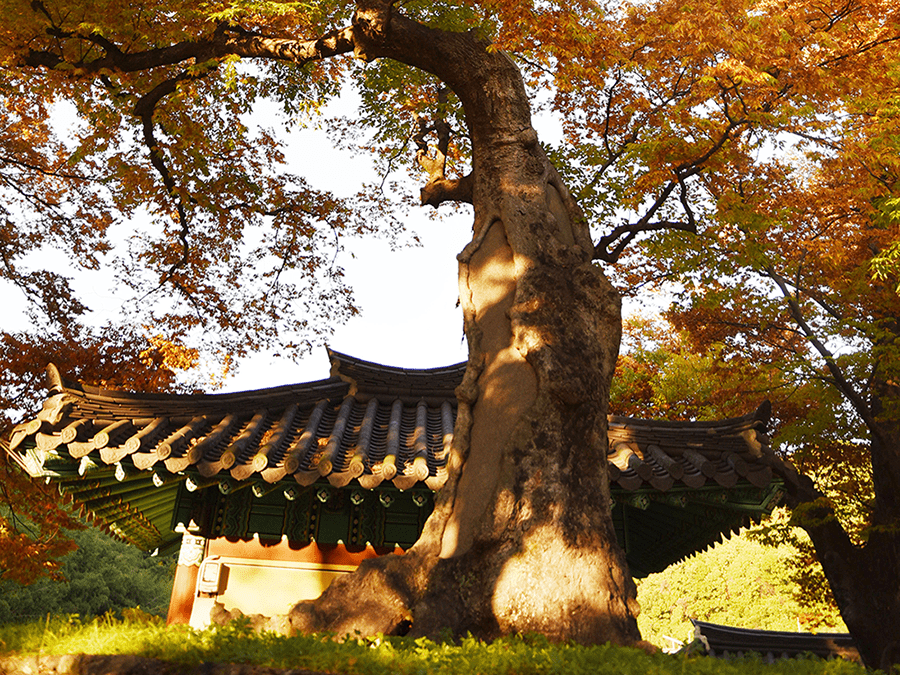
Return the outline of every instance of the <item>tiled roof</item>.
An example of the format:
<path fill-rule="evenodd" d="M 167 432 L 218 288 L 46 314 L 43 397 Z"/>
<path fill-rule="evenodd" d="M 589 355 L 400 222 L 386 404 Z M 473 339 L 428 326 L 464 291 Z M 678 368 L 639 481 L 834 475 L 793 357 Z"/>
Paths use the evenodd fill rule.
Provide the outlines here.
<path fill-rule="evenodd" d="M 629 491 L 648 485 L 665 493 L 676 484 L 696 489 L 708 484 L 731 488 L 742 478 L 758 487 L 764 487 L 772 481 L 772 471 L 768 461 L 770 441 L 765 432 L 770 413 L 770 405 L 766 402 L 754 412 L 741 417 L 707 422 L 675 422 L 631 418 L 609 415 L 609 443 L 610 481 Z"/>
<path fill-rule="evenodd" d="M 333 487 L 419 489 L 438 490 L 446 480 L 446 463 L 456 412 L 455 388 L 462 380 L 465 363 L 438 369 L 415 370 L 387 367 L 329 351 L 333 369 L 328 380 L 232 394 L 194 395 L 139 394 L 95 388 L 64 380 L 54 366 L 48 367 L 49 396 L 37 417 L 14 428 L 10 441 L 11 451 L 33 476 L 49 477 L 88 511 L 120 535 L 147 549 L 171 538 L 172 497 L 181 481 L 191 490 L 217 484 L 224 494 L 250 484 L 257 495 L 320 482 Z M 652 519 L 659 504 L 679 507 L 694 520 L 687 502 L 727 505 L 721 491 L 744 486 L 750 494 L 736 511 L 731 508 L 729 525 L 719 525 L 698 544 L 698 526 L 686 526 L 690 545 L 672 537 L 673 555 L 685 555 L 712 542 L 722 531 L 737 528 L 746 517 L 770 509 L 774 490 L 765 428 L 769 412 L 764 408 L 743 417 L 715 422 L 675 423 L 610 416 L 609 450 L 611 487 L 616 498 Z M 634 546 L 649 548 L 659 538 L 650 532 L 644 544 L 631 527 Z"/>
<path fill-rule="evenodd" d="M 840 657 L 858 662 L 860 658 L 853 639 L 848 633 L 808 633 L 760 630 L 740 628 L 693 620 L 695 638 L 701 642 L 705 651 L 711 656 L 722 658 L 740 658 L 753 653 L 758 654 L 770 663 L 777 659 L 801 657 L 813 654 L 822 658 Z"/>

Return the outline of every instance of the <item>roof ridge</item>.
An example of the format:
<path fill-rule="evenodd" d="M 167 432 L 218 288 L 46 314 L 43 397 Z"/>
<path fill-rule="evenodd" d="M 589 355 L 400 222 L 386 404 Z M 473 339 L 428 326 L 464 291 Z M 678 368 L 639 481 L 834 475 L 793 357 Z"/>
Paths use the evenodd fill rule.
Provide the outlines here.
<path fill-rule="evenodd" d="M 295 393 L 315 391 L 350 385 L 352 393 L 387 394 L 388 390 L 397 389 L 397 396 L 432 396 L 445 393 L 450 397 L 466 366 L 466 361 L 446 366 L 423 369 L 414 369 L 383 365 L 339 352 L 326 347 L 332 365 L 330 376 L 324 379 L 232 392 L 169 393 L 132 391 L 122 388 L 96 386 L 66 378 L 55 364 L 49 363 L 46 369 L 47 386 L 51 393 L 65 393 L 81 398 L 108 400 L 165 402 L 190 401 L 197 403 L 229 403 L 267 398 L 274 398 Z M 445 381 L 436 383 L 434 377 L 444 375 Z M 428 386 L 421 386 L 427 380 Z M 386 379 L 383 383 L 377 380 Z"/>
<path fill-rule="evenodd" d="M 670 428 L 674 429 L 686 427 L 708 429 L 726 427 L 736 427 L 744 425 L 755 426 L 760 425 L 763 430 L 769 423 L 771 412 L 771 403 L 767 398 L 754 410 L 743 415 L 734 417 L 700 421 L 692 420 L 669 420 L 626 416 L 609 413 L 608 418 L 610 424 L 644 426 L 652 425 L 657 428 Z"/>
<path fill-rule="evenodd" d="M 90 385 L 61 377 L 55 367 L 57 380 L 50 380 L 59 393 L 67 393 L 77 396 L 84 396 L 95 399 L 99 398 L 108 399 L 163 401 L 189 400 L 207 402 L 228 402 L 289 394 L 298 390 L 306 392 L 311 389 L 318 390 L 345 384 L 342 380 L 332 377 L 325 379 L 233 392 L 166 393 L 160 392 L 145 392 Z"/>
<path fill-rule="evenodd" d="M 336 368 L 340 372 L 340 365 L 390 372 L 407 375 L 426 374 L 431 375 L 441 371 L 453 371 L 462 369 L 466 366 L 467 360 L 443 366 L 424 368 L 411 368 L 388 365 L 367 360 L 343 353 L 326 346 L 333 374 Z"/>

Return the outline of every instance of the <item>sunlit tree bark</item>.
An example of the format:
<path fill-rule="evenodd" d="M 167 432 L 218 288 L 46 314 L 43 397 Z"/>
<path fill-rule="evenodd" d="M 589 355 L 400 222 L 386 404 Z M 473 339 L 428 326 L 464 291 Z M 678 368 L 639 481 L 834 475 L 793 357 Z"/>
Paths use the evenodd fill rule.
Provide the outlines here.
<path fill-rule="evenodd" d="M 460 255 L 460 292 L 470 353 L 454 438 L 451 476 L 418 544 L 401 559 L 378 559 L 330 588 L 320 600 L 296 607 L 291 618 L 295 627 L 392 632 L 407 618 L 417 634 L 433 634 L 443 629 L 487 637 L 535 630 L 560 640 L 629 643 L 637 641 L 635 590 L 613 532 L 605 460 L 607 400 L 620 337 L 620 303 L 616 292 L 591 260 L 593 248 L 585 220 L 540 146 L 530 120 L 529 102 L 518 70 L 505 54 L 488 52 L 486 43 L 468 34 L 436 32 L 393 14 L 387 2 L 360 10 L 356 20 L 362 52 L 368 57 L 390 57 L 433 72 L 458 95 L 464 107 L 473 149 L 471 198 L 475 213 L 472 241 Z"/>

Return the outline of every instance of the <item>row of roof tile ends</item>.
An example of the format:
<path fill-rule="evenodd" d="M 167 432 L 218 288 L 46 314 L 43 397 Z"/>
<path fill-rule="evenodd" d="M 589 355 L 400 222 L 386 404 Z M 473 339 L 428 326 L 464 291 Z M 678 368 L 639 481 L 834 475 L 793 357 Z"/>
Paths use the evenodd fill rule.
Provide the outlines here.
<path fill-rule="evenodd" d="M 435 491 L 447 480 L 446 466 L 456 413 L 455 388 L 461 381 L 466 364 L 426 370 L 409 370 L 378 365 L 329 350 L 332 367 L 330 379 L 295 385 L 232 394 L 192 395 L 139 394 L 96 388 L 64 380 L 54 366 L 48 366 L 49 396 L 38 416 L 14 428 L 9 447 L 32 475 L 51 475 L 56 471 L 85 471 L 111 464 L 123 471 L 154 470 L 189 474 L 188 480 L 221 479 L 275 483 L 290 477 L 306 486 L 323 477 L 339 488 L 355 480 L 368 490 L 388 481 L 401 490 L 422 484 Z M 630 492 L 646 487 L 665 492 L 674 486 L 696 489 L 708 483 L 729 488 L 742 479 L 759 488 L 770 484 L 774 459 L 765 430 L 770 415 L 767 401 L 758 410 L 742 417 L 712 422 L 668 422 L 609 416 L 609 460 L 610 482 Z"/>
<path fill-rule="evenodd" d="M 812 655 L 827 659 L 837 657 L 860 662 L 860 657 L 853 638 L 848 633 L 809 633 L 748 629 L 722 625 L 691 619 L 694 629 L 694 635 L 708 655 L 723 658 L 742 658 L 751 654 L 759 654 L 768 664 L 783 658 L 794 658 Z"/>

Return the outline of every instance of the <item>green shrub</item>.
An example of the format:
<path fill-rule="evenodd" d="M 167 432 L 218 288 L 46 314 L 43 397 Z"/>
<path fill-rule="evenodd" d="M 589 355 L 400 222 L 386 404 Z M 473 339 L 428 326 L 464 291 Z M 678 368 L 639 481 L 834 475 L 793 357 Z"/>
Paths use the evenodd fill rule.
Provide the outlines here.
<path fill-rule="evenodd" d="M 659 573 L 638 581 L 638 599 L 641 606 L 638 622 L 643 638 L 661 647 L 670 646 L 675 639 L 686 643 L 693 632 L 691 618 L 738 627 L 771 630 L 798 631 L 815 629 L 819 631 L 847 631 L 836 609 L 825 601 L 814 607 L 806 606 L 798 600 L 799 588 L 793 577 L 793 561 L 796 551 L 790 546 L 768 547 L 743 536 L 731 538 L 703 553 L 695 555 Z"/>
<path fill-rule="evenodd" d="M 119 613 L 126 609 L 138 606 L 153 614 L 164 616 L 167 611 L 173 582 L 175 561 L 173 557 L 154 557 L 140 551 L 135 547 L 113 539 L 95 528 L 70 533 L 79 548 L 64 557 L 61 572 L 66 581 L 55 581 L 44 577 L 29 585 L 22 585 L 12 581 L 0 581 L 0 623 L 31 621 L 50 615 L 79 615 L 87 617 L 100 616 L 110 612 Z"/>

